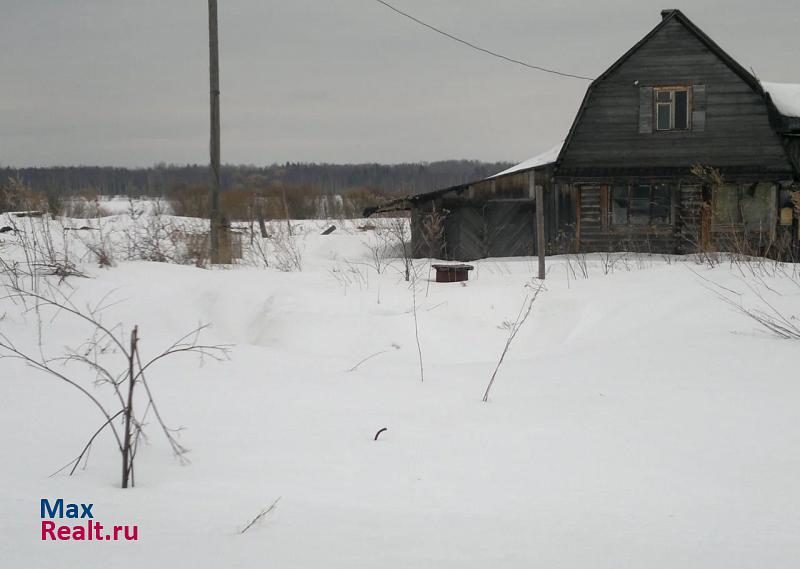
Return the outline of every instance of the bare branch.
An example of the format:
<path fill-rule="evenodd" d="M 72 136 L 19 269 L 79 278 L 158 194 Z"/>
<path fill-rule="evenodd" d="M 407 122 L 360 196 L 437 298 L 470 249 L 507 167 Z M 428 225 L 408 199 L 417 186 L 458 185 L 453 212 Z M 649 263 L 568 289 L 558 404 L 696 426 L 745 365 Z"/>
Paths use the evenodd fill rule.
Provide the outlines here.
<path fill-rule="evenodd" d="M 243 534 L 260 521 L 268 514 L 273 511 L 276 507 L 281 498 L 282 497 L 278 497 L 270 506 L 264 509 L 254 518 L 250 522 L 245 528 L 240 531 L 240 534 Z"/>
<path fill-rule="evenodd" d="M 0 334 L 0 347 L 11 353 L 16 357 L 23 360 L 30 366 L 55 376 L 65 382 L 77 389 L 93 402 L 93 403 L 110 422 L 111 416 L 104 406 L 89 392 L 81 385 L 44 363 L 37 361 L 14 347 L 7 339 L 4 335 Z M 112 429 L 120 449 L 122 449 L 122 442 L 116 429 L 112 423 Z"/>
<path fill-rule="evenodd" d="M 53 473 L 48 477 L 53 477 L 74 463 L 72 470 L 70 471 L 69 476 L 72 476 L 83 457 L 88 451 L 95 438 L 101 433 L 104 428 L 110 424 L 113 420 L 124 412 L 124 409 L 122 409 L 112 416 L 105 422 L 97 430 L 90 438 L 77 457 Z"/>
<path fill-rule="evenodd" d="M 525 298 L 516 319 L 510 327 L 509 335 L 499 359 L 488 384 L 482 399 L 483 402 L 488 402 L 489 393 L 496 379 L 497 374 L 507 354 L 514 339 L 530 315 L 535 301 L 544 288 L 544 284 L 540 282 L 530 288 L 533 288 L 533 293 Z"/>

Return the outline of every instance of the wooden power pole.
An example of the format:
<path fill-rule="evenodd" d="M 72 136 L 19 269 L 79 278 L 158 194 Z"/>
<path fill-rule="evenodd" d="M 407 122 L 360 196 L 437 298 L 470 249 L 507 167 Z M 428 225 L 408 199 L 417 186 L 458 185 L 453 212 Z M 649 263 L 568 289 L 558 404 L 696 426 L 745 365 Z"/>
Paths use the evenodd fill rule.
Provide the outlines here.
<path fill-rule="evenodd" d="M 227 248 L 224 237 L 225 227 L 220 208 L 220 109 L 218 27 L 217 6 L 217 0 L 209 0 L 209 32 L 210 72 L 210 148 L 211 182 L 210 242 L 210 255 L 212 264 L 230 262 L 226 253 Z"/>

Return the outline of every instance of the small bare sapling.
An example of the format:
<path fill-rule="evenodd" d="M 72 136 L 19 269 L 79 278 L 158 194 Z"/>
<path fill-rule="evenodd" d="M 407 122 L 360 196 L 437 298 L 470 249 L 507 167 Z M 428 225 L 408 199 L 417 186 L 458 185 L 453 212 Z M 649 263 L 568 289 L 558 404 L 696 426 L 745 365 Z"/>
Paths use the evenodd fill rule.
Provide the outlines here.
<path fill-rule="evenodd" d="M 523 302 L 515 321 L 504 323 L 504 328 L 508 329 L 509 333 L 504 347 L 484 393 L 482 401 L 488 402 L 490 391 L 496 379 L 499 370 L 509 350 L 514 339 L 530 315 L 534 304 L 538 296 L 544 288 L 543 282 L 538 282 L 530 283 L 526 286 L 530 291 Z"/>

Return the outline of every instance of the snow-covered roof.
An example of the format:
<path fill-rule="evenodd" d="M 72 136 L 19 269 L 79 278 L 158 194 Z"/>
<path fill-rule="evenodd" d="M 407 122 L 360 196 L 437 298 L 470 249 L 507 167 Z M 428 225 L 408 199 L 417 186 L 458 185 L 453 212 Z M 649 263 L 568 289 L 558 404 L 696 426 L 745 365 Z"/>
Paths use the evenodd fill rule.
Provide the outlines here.
<path fill-rule="evenodd" d="M 487 179 L 491 179 L 517 172 L 528 170 L 555 162 L 563 146 L 564 141 L 561 141 L 560 143 L 548 150 L 540 154 L 487 178 Z"/>
<path fill-rule="evenodd" d="M 775 83 L 769 82 L 761 82 L 762 87 L 770 96 L 777 109 L 782 115 L 790 117 L 800 117 L 800 84 Z"/>

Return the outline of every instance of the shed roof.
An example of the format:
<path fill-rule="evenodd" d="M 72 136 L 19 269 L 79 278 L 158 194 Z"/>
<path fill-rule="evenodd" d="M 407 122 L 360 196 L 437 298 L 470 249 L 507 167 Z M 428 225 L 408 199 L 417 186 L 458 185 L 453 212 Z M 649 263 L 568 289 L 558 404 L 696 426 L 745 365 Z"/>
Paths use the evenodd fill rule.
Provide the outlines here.
<path fill-rule="evenodd" d="M 561 142 L 548 150 L 505 170 L 486 178 L 487 180 L 534 169 L 538 167 L 545 166 L 556 162 L 564 143 L 563 139 Z"/>

